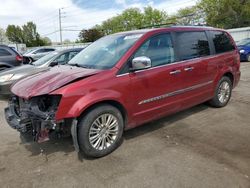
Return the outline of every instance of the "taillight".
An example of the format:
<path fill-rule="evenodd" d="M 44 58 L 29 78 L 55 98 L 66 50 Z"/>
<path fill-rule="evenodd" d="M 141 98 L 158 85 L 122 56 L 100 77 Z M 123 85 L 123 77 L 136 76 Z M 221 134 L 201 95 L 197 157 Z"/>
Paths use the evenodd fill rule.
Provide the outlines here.
<path fill-rule="evenodd" d="M 23 61 L 23 57 L 19 55 L 17 55 L 16 58 L 17 61 Z"/>

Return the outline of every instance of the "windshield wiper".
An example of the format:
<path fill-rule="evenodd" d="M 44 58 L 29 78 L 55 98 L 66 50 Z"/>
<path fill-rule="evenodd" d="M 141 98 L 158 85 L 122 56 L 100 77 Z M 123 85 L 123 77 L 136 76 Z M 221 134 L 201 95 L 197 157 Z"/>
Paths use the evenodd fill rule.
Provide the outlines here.
<path fill-rule="evenodd" d="M 71 66 L 81 67 L 81 65 L 80 65 L 76 63 L 77 64 L 67 64 Z"/>
<path fill-rule="evenodd" d="M 83 68 L 91 69 L 91 67 L 86 65 L 82 65 L 75 63 L 77 64 L 69 64 L 69 65 Z"/>

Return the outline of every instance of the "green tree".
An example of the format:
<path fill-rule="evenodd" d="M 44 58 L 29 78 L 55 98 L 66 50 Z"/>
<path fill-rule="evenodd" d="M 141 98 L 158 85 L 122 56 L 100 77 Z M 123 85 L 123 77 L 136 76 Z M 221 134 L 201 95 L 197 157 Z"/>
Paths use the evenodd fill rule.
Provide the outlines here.
<path fill-rule="evenodd" d="M 85 30 L 83 29 L 79 34 L 79 38 L 80 42 L 93 42 L 103 36 L 103 34 L 98 30 L 94 28 L 92 29 Z"/>
<path fill-rule="evenodd" d="M 35 24 L 32 22 L 27 22 L 27 24 L 23 25 L 22 28 L 23 37 L 24 41 L 28 47 L 40 46 L 45 45 L 45 41 L 43 41 L 37 31 L 36 24 Z"/>
<path fill-rule="evenodd" d="M 197 6 L 193 6 L 184 8 L 178 10 L 176 14 L 172 16 L 172 18 L 174 21 L 176 23 L 180 25 L 197 25 L 204 24 L 205 20 L 205 15 L 203 11 Z"/>
<path fill-rule="evenodd" d="M 241 27 L 249 26 L 250 24 L 250 0 L 200 0 L 199 4 L 198 2 L 198 7 L 205 12 L 206 16 L 206 20 L 207 24 L 216 27 L 225 28 L 225 29 Z"/>
<path fill-rule="evenodd" d="M 24 41 L 23 37 L 23 33 L 21 27 L 13 25 L 8 25 L 7 29 L 6 30 L 6 35 L 8 39 L 12 42 L 17 43 L 23 43 Z"/>
<path fill-rule="evenodd" d="M 70 44 L 71 43 L 70 39 L 66 39 L 62 42 L 65 44 Z"/>
<path fill-rule="evenodd" d="M 7 43 L 8 42 L 8 38 L 7 37 L 4 29 L 0 28 L 0 44 L 3 43 Z"/>
<path fill-rule="evenodd" d="M 105 21 L 100 25 L 95 26 L 96 29 L 103 32 L 105 35 L 114 33 L 122 31 L 126 31 L 130 30 L 139 29 L 145 27 L 149 27 L 155 25 L 163 24 L 163 23 L 167 22 L 168 17 L 166 12 L 155 9 L 149 6 L 145 7 L 143 11 L 137 8 L 130 8 L 125 10 L 120 14 Z"/>
<path fill-rule="evenodd" d="M 95 28 L 102 31 L 103 33 L 107 35 L 108 34 L 115 33 L 117 32 L 130 30 L 140 28 L 142 25 L 143 20 L 143 16 L 138 8 L 129 8 L 122 12 L 121 14 L 111 18 L 105 21 L 100 25 L 96 26 Z"/>
<path fill-rule="evenodd" d="M 46 45 L 47 46 L 52 44 L 52 42 L 50 38 L 46 37 L 42 38 L 42 40 L 45 46 Z"/>
<path fill-rule="evenodd" d="M 144 27 L 147 26 L 157 25 L 166 23 L 166 22 L 168 18 L 167 13 L 164 11 L 156 10 L 158 9 L 153 9 L 153 8 L 149 6 L 144 8 L 143 19 L 143 23 L 142 23 Z"/>
<path fill-rule="evenodd" d="M 27 23 L 22 26 L 23 27 L 13 25 L 9 25 L 6 30 L 6 34 L 8 38 L 11 42 L 18 43 L 25 43 L 27 47 L 32 47 L 39 46 L 50 45 L 51 44 L 51 40 L 48 38 L 47 37 L 43 38 L 42 39 L 37 31 L 36 24 L 32 22 L 27 22 Z"/>

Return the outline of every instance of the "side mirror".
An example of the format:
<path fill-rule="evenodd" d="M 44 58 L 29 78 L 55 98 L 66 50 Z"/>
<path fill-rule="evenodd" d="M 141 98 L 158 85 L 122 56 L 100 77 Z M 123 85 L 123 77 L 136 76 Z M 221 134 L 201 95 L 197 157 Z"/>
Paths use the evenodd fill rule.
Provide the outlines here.
<path fill-rule="evenodd" d="M 141 57 L 137 57 L 132 60 L 132 67 L 129 69 L 132 71 L 141 70 L 149 68 L 152 66 L 151 59 L 145 56 L 139 56 Z"/>
<path fill-rule="evenodd" d="M 56 61 L 52 62 L 51 61 L 50 66 L 53 66 L 51 67 L 58 65 L 58 62 Z"/>

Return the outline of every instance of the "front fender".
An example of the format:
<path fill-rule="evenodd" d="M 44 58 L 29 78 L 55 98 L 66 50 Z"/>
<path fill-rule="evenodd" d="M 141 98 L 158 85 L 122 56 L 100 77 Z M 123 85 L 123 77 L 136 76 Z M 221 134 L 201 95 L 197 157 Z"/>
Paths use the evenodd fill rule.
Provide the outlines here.
<path fill-rule="evenodd" d="M 120 93 L 116 91 L 105 89 L 101 90 L 97 90 L 87 94 L 79 96 L 73 96 L 65 97 L 63 96 L 59 105 L 58 110 L 56 114 L 56 120 L 61 120 L 67 118 L 74 118 L 78 117 L 89 107 L 97 103 L 104 101 L 111 101 L 109 100 L 115 101 L 119 103 L 125 107 L 125 102 L 121 101 L 122 97 L 121 93 Z"/>

